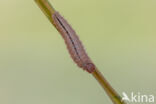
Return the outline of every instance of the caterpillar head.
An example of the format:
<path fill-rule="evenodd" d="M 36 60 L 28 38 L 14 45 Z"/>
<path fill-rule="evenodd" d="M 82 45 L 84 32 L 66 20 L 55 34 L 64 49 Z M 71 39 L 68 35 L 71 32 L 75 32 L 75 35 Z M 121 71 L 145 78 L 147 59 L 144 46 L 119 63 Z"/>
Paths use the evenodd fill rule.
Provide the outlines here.
<path fill-rule="evenodd" d="M 87 72 L 91 73 L 94 72 L 95 68 L 95 65 L 92 63 L 86 63 L 85 65 L 84 63 L 84 68 Z"/>

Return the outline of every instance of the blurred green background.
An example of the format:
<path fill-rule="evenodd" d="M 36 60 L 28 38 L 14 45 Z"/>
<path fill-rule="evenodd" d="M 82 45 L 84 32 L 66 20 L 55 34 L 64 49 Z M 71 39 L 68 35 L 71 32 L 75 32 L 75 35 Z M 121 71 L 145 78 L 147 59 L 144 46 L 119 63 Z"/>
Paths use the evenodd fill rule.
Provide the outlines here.
<path fill-rule="evenodd" d="M 76 66 L 71 59 L 66 49 L 66 47 L 62 38 L 56 30 L 50 23 L 40 10 L 33 0 L 0 0 L 0 104 L 112 104 L 110 100 L 101 87 L 91 75 L 83 71 Z M 85 46 L 88 53 L 92 59 L 106 78 L 117 91 L 121 95 L 123 91 L 129 94 L 132 92 L 136 93 L 139 92 L 142 94 L 152 94 L 156 95 L 156 42 L 156 0 L 49 0 L 53 5 L 70 23 L 79 35 Z"/>

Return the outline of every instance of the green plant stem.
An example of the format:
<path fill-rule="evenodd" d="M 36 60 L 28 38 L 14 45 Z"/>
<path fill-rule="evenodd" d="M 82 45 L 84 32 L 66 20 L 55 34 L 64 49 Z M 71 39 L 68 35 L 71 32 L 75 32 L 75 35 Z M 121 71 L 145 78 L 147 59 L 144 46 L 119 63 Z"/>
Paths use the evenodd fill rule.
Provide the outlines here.
<path fill-rule="evenodd" d="M 111 86 L 108 82 L 100 72 L 97 68 L 92 74 L 102 87 L 106 92 L 107 94 L 110 98 L 114 104 L 126 104 L 124 101 L 123 102 L 121 98 L 117 93 Z"/>
<path fill-rule="evenodd" d="M 92 74 L 95 78 L 100 84 L 106 92 L 114 104 L 126 104 L 126 103 L 121 101 L 121 98 L 110 85 L 99 71 L 97 68 Z M 53 21 L 52 14 L 56 12 L 55 10 L 50 4 L 47 0 L 35 0 L 35 1 L 38 5 L 40 8 L 44 13 L 53 25 L 56 27 Z"/>
<path fill-rule="evenodd" d="M 49 0 L 35 0 L 35 1 L 43 12 L 52 24 L 55 26 L 53 22 L 52 15 L 53 14 L 56 12 L 54 8 L 52 6 L 48 1 Z"/>

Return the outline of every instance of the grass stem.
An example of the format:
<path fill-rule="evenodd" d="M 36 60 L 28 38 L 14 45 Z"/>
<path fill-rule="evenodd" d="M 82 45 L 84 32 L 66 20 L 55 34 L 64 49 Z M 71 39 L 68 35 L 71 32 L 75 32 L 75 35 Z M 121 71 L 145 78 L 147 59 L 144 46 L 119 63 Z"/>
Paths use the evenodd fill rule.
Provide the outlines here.
<path fill-rule="evenodd" d="M 52 14 L 55 13 L 55 9 L 53 7 L 48 1 L 49 0 L 35 0 L 35 1 L 43 12 L 47 17 L 53 25 L 54 25 L 52 17 Z"/>
<path fill-rule="evenodd" d="M 92 74 L 94 77 L 99 83 L 106 92 L 107 94 L 110 98 L 114 104 L 126 104 L 124 101 L 123 102 L 121 98 L 117 93 L 111 86 L 101 73 L 97 68 Z"/>

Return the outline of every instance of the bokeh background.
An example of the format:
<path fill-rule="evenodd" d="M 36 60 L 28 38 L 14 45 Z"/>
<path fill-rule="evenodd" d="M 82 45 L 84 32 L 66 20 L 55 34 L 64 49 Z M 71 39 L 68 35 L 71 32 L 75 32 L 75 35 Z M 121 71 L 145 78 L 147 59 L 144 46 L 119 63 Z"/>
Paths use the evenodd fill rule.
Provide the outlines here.
<path fill-rule="evenodd" d="M 66 49 L 66 47 L 62 38 L 56 30 L 50 23 L 40 10 L 33 0 L 0 0 L 0 104 L 112 104 L 110 100 L 101 87 L 91 75 L 83 71 L 76 66 L 71 59 Z M 156 0 L 49 0 L 53 5 L 70 23 L 79 35 L 85 46 L 87 51 L 92 59 L 106 78 L 117 91 L 122 95 L 122 91 L 130 95 L 131 92 L 150 95 L 151 94 L 156 95 Z"/>

